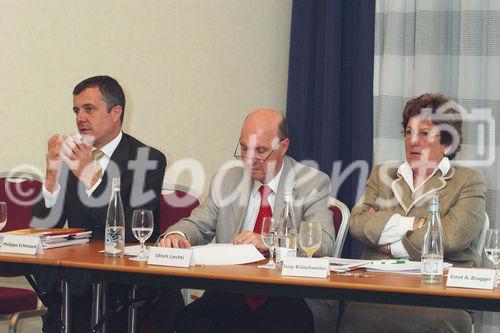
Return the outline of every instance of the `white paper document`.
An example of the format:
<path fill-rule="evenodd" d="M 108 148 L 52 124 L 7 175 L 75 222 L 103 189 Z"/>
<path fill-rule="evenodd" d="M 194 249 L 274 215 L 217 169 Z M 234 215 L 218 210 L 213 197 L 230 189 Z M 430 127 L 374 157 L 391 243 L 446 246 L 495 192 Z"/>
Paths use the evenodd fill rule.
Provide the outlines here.
<path fill-rule="evenodd" d="M 409 274 L 421 274 L 421 265 L 422 265 L 420 261 L 406 261 L 402 263 L 394 263 L 399 260 L 395 260 L 395 262 L 391 262 L 391 260 L 376 260 L 371 263 L 364 266 L 368 271 L 374 271 L 387 272 Z M 452 266 L 452 264 L 444 262 L 443 267 L 444 269 L 448 268 Z"/>
<path fill-rule="evenodd" d="M 124 250 L 124 255 L 127 256 L 138 256 L 140 252 L 140 245 L 129 245 L 131 246 L 126 246 Z M 144 251 L 147 256 L 149 250 L 149 246 L 144 245 Z M 103 252 L 105 251 L 100 251 Z"/>
<path fill-rule="evenodd" d="M 264 259 L 264 256 L 256 249 L 254 245 L 248 244 L 241 245 L 225 244 L 210 244 L 208 245 L 192 247 L 193 253 L 191 261 L 191 265 L 234 265 L 250 263 L 260 261 Z"/>
<path fill-rule="evenodd" d="M 353 259 L 339 258 L 334 258 L 330 257 L 329 259 L 330 263 L 330 271 L 339 272 L 345 272 L 363 267 L 368 264 L 370 264 L 373 262 L 370 260 Z"/>

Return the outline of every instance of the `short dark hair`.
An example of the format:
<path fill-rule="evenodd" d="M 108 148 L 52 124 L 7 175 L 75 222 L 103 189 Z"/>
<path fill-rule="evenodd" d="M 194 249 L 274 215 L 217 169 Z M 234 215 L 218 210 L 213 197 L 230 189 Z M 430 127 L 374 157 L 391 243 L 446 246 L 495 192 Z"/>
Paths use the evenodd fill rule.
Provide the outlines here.
<path fill-rule="evenodd" d="M 403 111 L 403 119 L 402 124 L 403 130 L 406 130 L 408 123 L 410 119 L 421 114 L 426 109 L 431 111 L 429 119 L 434 125 L 446 125 L 447 128 L 440 129 L 440 143 L 444 145 L 451 145 L 453 142 L 454 136 L 458 136 L 459 140 L 455 148 L 446 154 L 446 155 L 451 161 L 461 149 L 462 139 L 462 117 L 460 112 L 461 106 L 454 102 L 449 100 L 440 94 L 426 93 L 418 97 L 410 100 L 406 104 Z M 449 127 L 453 128 L 454 134 L 450 131 Z"/>
<path fill-rule="evenodd" d="M 280 140 L 284 140 L 284 139 L 288 138 L 288 126 L 286 118 L 282 113 L 282 119 L 279 124 L 278 127 L 278 133 Z"/>
<path fill-rule="evenodd" d="M 80 94 L 84 90 L 88 88 L 94 87 L 98 87 L 100 91 L 102 99 L 105 101 L 108 107 L 108 112 L 110 112 L 113 107 L 118 106 L 122 107 L 122 111 L 120 119 L 122 124 L 125 111 L 125 104 L 126 102 L 124 92 L 122 88 L 118 82 L 113 78 L 109 76 L 94 76 L 84 80 L 77 84 L 73 90 L 73 95 L 75 96 Z"/>

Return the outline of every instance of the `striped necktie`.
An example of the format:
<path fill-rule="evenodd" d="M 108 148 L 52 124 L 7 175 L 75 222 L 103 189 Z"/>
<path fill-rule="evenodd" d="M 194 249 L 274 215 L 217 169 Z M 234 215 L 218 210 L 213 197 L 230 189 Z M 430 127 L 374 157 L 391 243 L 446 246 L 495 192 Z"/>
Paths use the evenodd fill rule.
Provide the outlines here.
<path fill-rule="evenodd" d="M 98 149 L 96 149 L 92 151 L 92 156 L 97 170 L 96 174 L 98 174 L 99 178 L 102 178 L 102 170 L 100 165 L 98 162 L 99 159 L 103 156 L 104 156 L 104 152 Z"/>

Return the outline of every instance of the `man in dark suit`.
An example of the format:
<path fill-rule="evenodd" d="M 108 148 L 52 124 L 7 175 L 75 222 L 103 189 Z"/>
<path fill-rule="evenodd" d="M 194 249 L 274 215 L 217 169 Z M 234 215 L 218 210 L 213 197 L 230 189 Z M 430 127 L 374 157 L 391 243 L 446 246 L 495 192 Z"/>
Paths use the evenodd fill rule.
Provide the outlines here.
<path fill-rule="evenodd" d="M 122 132 L 122 124 L 125 107 L 125 98 L 123 90 L 117 81 L 107 76 L 95 76 L 81 82 L 73 89 L 73 109 L 79 134 L 75 135 L 53 135 L 48 142 L 48 151 L 46 155 L 46 174 L 43 190 L 43 198 L 35 206 L 32 227 L 63 227 L 67 221 L 68 227 L 80 227 L 92 230 L 93 239 L 103 239 L 108 203 L 111 193 L 111 179 L 117 177 L 121 179 L 121 195 L 124 209 L 126 229 L 126 242 L 135 242 L 130 225 L 134 209 L 151 209 L 154 213 L 155 221 L 159 222 L 159 201 L 166 163 L 165 156 L 159 151 Z M 173 316 L 182 306 L 182 298 L 179 291 L 150 288 L 140 288 L 140 295 L 157 299 L 155 305 L 151 307 L 148 314 L 156 325 L 157 330 L 164 332 L 173 330 L 171 324 Z M 74 332 L 88 331 L 90 327 L 90 291 L 88 278 L 79 274 L 69 280 L 76 295 L 72 295 L 73 315 L 72 327 Z M 44 332 L 56 331 L 59 324 L 59 302 L 50 302 L 48 314 L 44 319 Z M 126 298 L 128 294 L 128 287 L 121 285 L 110 285 L 111 304 Z M 37 276 L 40 286 L 47 291 L 55 291 L 57 279 L 51 277 Z M 112 332 L 122 331 L 126 326 L 126 317 L 120 316 L 108 326 Z M 152 239 L 157 237 L 159 223 L 155 223 Z M 55 294 L 52 298 L 56 299 L 60 296 Z M 161 303 L 164 309 L 158 309 Z"/>

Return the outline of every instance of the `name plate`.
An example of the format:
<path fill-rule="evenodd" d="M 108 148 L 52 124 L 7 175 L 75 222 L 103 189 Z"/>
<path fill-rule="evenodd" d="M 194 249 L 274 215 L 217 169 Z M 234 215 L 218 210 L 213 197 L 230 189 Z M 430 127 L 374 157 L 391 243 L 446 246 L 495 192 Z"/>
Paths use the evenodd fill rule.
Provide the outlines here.
<path fill-rule="evenodd" d="M 465 268 L 450 267 L 448 271 L 448 275 L 446 285 L 448 287 L 460 287 L 464 288 L 487 289 L 493 289 L 495 284 L 495 277 L 496 271 L 489 269 Z"/>
<path fill-rule="evenodd" d="M 311 277 L 320 278 L 325 278 L 329 275 L 330 271 L 330 264 L 328 258 L 313 258 L 291 257 L 286 257 L 283 262 L 282 270 L 281 274 L 285 276 Z"/>
<path fill-rule="evenodd" d="M 41 241 L 39 237 L 20 235 L 12 235 L 4 234 L 3 239 L 0 246 L 0 252 L 3 253 L 29 254 L 34 255 L 38 253 L 43 253 L 43 249 L 41 243 Z"/>
<path fill-rule="evenodd" d="M 192 254 L 192 249 L 171 248 L 155 247 L 151 247 L 149 251 L 149 257 L 147 263 L 153 265 L 157 265 L 179 267 L 189 267 L 190 262 Z"/>

